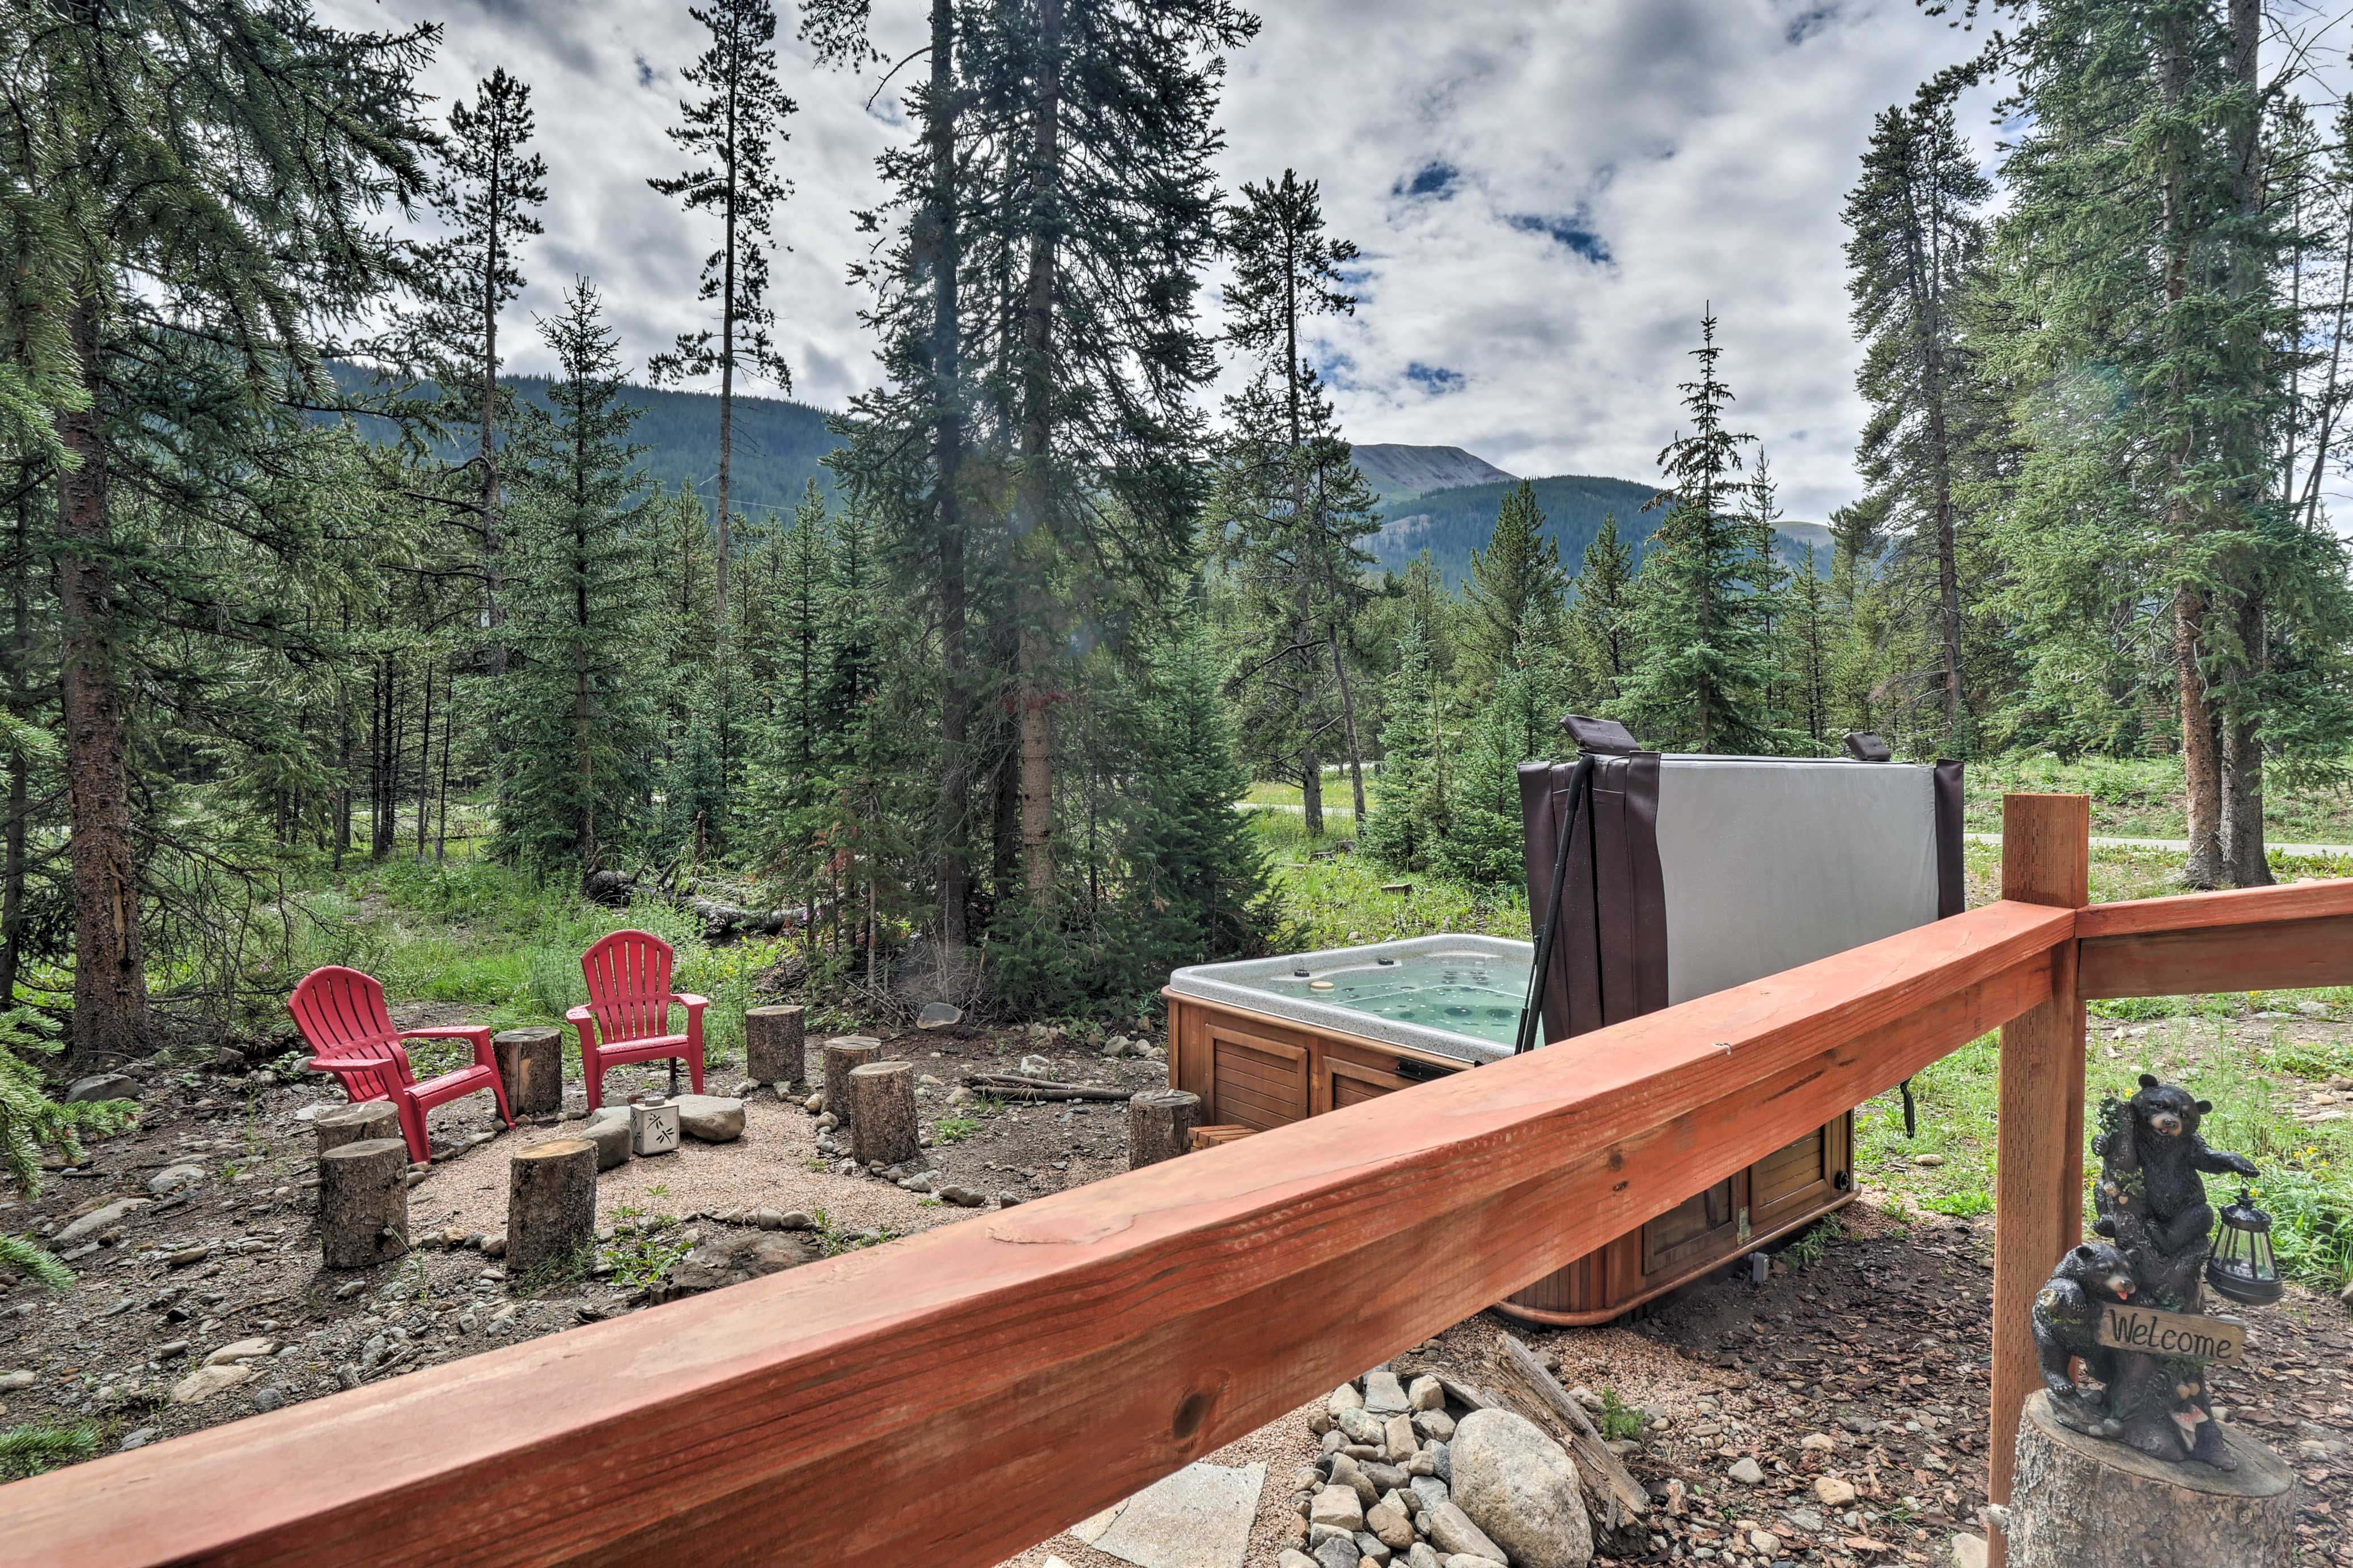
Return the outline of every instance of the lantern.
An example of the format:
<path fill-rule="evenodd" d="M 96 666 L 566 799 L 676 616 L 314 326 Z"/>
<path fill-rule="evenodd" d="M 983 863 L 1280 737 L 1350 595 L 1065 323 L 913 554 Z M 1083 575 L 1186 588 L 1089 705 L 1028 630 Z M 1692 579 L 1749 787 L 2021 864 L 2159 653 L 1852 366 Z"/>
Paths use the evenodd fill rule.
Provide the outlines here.
<path fill-rule="evenodd" d="M 2270 1240 L 2271 1217 L 2254 1205 L 2251 1191 L 2242 1190 L 2238 1202 L 2227 1205 L 2221 1212 L 2221 1230 L 2206 1267 L 2207 1282 L 2221 1295 L 2243 1305 L 2266 1305 L 2278 1301 L 2284 1294 Z"/>

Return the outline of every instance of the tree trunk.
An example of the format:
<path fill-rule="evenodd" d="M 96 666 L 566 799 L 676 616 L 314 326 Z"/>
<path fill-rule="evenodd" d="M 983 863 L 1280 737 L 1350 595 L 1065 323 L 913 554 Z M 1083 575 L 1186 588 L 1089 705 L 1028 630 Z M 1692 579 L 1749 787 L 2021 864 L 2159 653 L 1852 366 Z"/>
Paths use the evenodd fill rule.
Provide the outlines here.
<path fill-rule="evenodd" d="M 896 1165 L 915 1159 L 920 1152 L 916 1120 L 913 1064 L 902 1060 L 867 1062 L 849 1074 L 851 1156 L 861 1164 Z"/>
<path fill-rule="evenodd" d="M 1361 751 L 1350 684 L 1346 674 L 1345 658 L 1335 626 L 1326 628 L 1335 674 L 1341 700 L 1351 779 L 1355 818 L 1354 835 L 1362 836 L 1367 814 Z"/>
<path fill-rule="evenodd" d="M 512 1113 L 516 1116 L 552 1114 L 561 1110 L 563 1095 L 563 1056 L 561 1030 L 554 1026 L 543 1026 L 511 1029 L 493 1035 L 493 1055 Z"/>
<path fill-rule="evenodd" d="M 60 517 L 58 559 L 61 708 L 70 804 L 69 860 L 74 888 L 74 1003 L 70 1047 L 76 1063 L 139 1055 L 147 1042 L 147 1000 L 125 743 L 126 720 L 116 672 L 117 656 L 107 445 L 103 421 L 103 374 L 96 300 L 84 295 L 72 307 L 69 330 L 91 405 L 59 415 L 60 437 L 80 463 L 58 474 Z"/>
<path fill-rule="evenodd" d="M 755 1081 L 782 1087 L 798 1084 L 806 1079 L 805 1011 L 801 1005 L 771 1005 L 747 1009 L 744 1018 L 747 1076 Z"/>
<path fill-rule="evenodd" d="M 584 1138 L 551 1140 L 519 1152 L 511 1158 L 506 1263 L 510 1277 L 519 1277 L 544 1265 L 561 1263 L 593 1247 L 595 1239 L 597 1162 L 596 1144 Z"/>
<path fill-rule="evenodd" d="M 406 1193 L 408 1150 L 401 1139 L 395 1137 L 352 1142 L 323 1152 L 319 1161 L 318 1222 L 325 1267 L 332 1268 L 368 1268 L 399 1258 L 409 1251 Z"/>
<path fill-rule="evenodd" d="M 868 1037 L 836 1037 L 826 1041 L 824 1048 L 824 1109 L 833 1113 L 840 1123 L 847 1125 L 850 1119 L 849 1075 L 856 1068 L 879 1060 L 883 1047 L 881 1039 Z"/>
<path fill-rule="evenodd" d="M 1302 752 L 1303 821 L 1305 834 L 1312 838 L 1323 837 L 1324 831 L 1321 783 L 1321 757 L 1313 738 L 1303 743 Z"/>
<path fill-rule="evenodd" d="M 1057 879 L 1053 839 L 1053 731 L 1050 692 L 1044 671 L 1049 660 L 1043 632 L 1024 626 L 1019 638 L 1018 793 L 1020 840 L 1024 886 L 1034 900 L 1042 903 L 1050 899 Z"/>
<path fill-rule="evenodd" d="M 420 722 L 418 761 L 416 795 L 418 816 L 415 835 L 415 859 L 420 863 L 425 859 L 430 816 L 431 752 L 434 688 L 432 663 L 428 660 L 426 666 L 422 684 L 423 710 Z"/>
<path fill-rule="evenodd" d="M 2192 888 L 2211 889 L 2221 884 L 2222 868 L 2221 828 L 2221 770 L 2216 741 L 2216 716 L 2208 694 L 2200 658 L 2207 605 L 2201 591 L 2185 584 L 2175 591 L 2172 647 L 2182 731 L 2188 851 L 2180 879 Z"/>
<path fill-rule="evenodd" d="M 1031 205 L 1028 216 L 1028 254 L 1020 310 L 1022 410 L 1019 440 L 1020 523 L 1024 531 L 1043 531 L 1043 537 L 1029 550 L 1031 580 L 1022 595 L 1024 616 L 1018 648 L 1020 805 L 1025 887 L 1040 902 L 1053 891 L 1056 877 L 1052 835 L 1053 752 L 1050 653 L 1040 622 L 1048 607 L 1045 584 L 1033 579 L 1050 570 L 1054 555 L 1050 474 L 1057 254 L 1061 155 L 1059 120 L 1062 16 L 1061 0 L 1039 0 L 1037 13 L 1039 68 L 1032 109 Z"/>
<path fill-rule="evenodd" d="M 2225 1428 L 2224 1441 L 2240 1463 L 2229 1473 L 2203 1464 L 2178 1465 L 2153 1458 L 2122 1444 L 2067 1430 L 2051 1418 L 2048 1393 L 2037 1392 L 2026 1403 L 2017 1441 L 2017 1463 L 2005 1526 L 2009 1568 L 2287 1568 L 2295 1559 L 2296 1478 L 2269 1448 L 2234 1429 Z"/>
<path fill-rule="evenodd" d="M 322 1159 L 330 1152 L 353 1142 L 400 1139 L 402 1135 L 396 1109 L 389 1100 L 359 1101 L 323 1112 L 313 1121 L 317 1156 Z"/>
<path fill-rule="evenodd" d="M 1128 1100 L 1127 1126 L 1130 1170 L 1163 1162 L 1189 1152 L 1190 1134 L 1199 1116 L 1201 1102 L 1198 1094 L 1175 1089 L 1158 1089 L 1138 1092 Z"/>
<path fill-rule="evenodd" d="M 20 959 L 26 877 L 30 764 L 25 751 L 12 747 L 9 752 L 7 816 L 0 829 L 5 849 L 0 849 L 0 1012 L 13 1005 Z M 32 569 L 27 499 L 20 498 L 15 506 L 10 555 L 11 628 L 7 693 L 11 715 L 24 723 L 31 720 L 34 706 L 29 686 L 31 670 L 30 574 Z"/>
<path fill-rule="evenodd" d="M 937 584 L 942 635 L 941 728 L 942 761 L 937 812 L 942 839 L 938 875 L 943 945 L 952 952 L 966 945 L 970 873 L 966 858 L 970 779 L 965 537 L 959 489 L 962 469 L 960 267 L 955 142 L 955 5 L 952 0 L 932 0 L 930 78 L 925 132 L 931 149 L 934 309 L 932 331 L 933 438 L 939 552 Z"/>

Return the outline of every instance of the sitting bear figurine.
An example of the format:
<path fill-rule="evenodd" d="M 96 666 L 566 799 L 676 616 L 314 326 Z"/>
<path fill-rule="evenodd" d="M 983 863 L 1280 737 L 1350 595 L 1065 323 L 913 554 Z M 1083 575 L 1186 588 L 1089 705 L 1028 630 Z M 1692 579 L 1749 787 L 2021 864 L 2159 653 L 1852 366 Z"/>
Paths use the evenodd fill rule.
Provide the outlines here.
<path fill-rule="evenodd" d="M 2082 1357 L 2088 1371 L 2105 1385 L 2115 1380 L 2116 1352 L 2097 1342 L 2097 1326 L 2106 1302 L 2127 1302 L 2137 1289 L 2132 1261 L 2122 1249 L 2104 1240 L 2079 1245 L 2067 1251 L 2035 1300 L 2031 1321 L 2042 1377 L 2051 1393 L 2052 1418 L 2074 1429 L 2104 1436 L 2115 1436 L 2117 1424 L 2106 1417 L 2102 1405 L 2074 1382 L 2070 1358 Z"/>
<path fill-rule="evenodd" d="M 2140 1075 L 2137 1090 L 2127 1102 L 2108 1101 L 2102 1110 L 2106 1131 L 2093 1143 L 2103 1163 L 2095 1194 L 2095 1210 L 2127 1250 L 2143 1247 L 2169 1262 L 2204 1247 L 2215 1217 L 2206 1200 L 2202 1173 L 2230 1173 L 2253 1178 L 2258 1167 L 2242 1155 L 2209 1149 L 2200 1135 L 2200 1120 L 2212 1105 L 2147 1073 Z"/>

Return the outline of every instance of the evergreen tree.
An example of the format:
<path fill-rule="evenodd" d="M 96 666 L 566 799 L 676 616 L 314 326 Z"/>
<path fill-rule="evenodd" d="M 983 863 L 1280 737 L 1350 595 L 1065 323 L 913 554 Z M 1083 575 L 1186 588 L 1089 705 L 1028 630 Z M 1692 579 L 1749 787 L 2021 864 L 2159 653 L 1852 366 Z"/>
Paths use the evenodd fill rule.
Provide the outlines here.
<path fill-rule="evenodd" d="M 1464 593 L 1466 611 L 1461 640 L 1491 682 L 1508 670 L 1527 668 L 1540 661 L 1557 640 L 1567 584 L 1555 542 L 1542 532 L 1545 521 L 1531 484 L 1524 480 L 1503 501 L 1486 552 L 1472 551 Z"/>
<path fill-rule="evenodd" d="M 516 567 L 508 636 L 517 659 L 496 697 L 499 721 L 514 742 L 498 803 L 499 842 L 505 851 L 531 861 L 596 869 L 637 830 L 644 795 L 640 781 L 654 748 L 658 668 L 649 656 L 656 622 L 638 500 L 645 484 L 630 468 L 641 449 L 627 444 L 635 412 L 621 399 L 621 365 L 596 290 L 584 279 L 566 294 L 564 313 L 542 325 L 542 336 L 561 367 L 548 388 L 550 407 L 519 405 L 510 448 Z"/>
<path fill-rule="evenodd" d="M 1992 192 L 1957 132 L 1948 104 L 1883 110 L 1845 208 L 1853 328 L 1866 348 L 1856 384 L 1873 411 L 1859 442 L 1858 463 L 1866 482 L 1905 531 L 1898 568 L 1920 562 L 1932 574 L 1945 755 L 1968 755 L 1968 700 L 1964 677 L 1959 489 L 1971 476 L 1965 462 L 1973 435 L 1986 416 L 1971 350 L 1962 336 L 1968 292 L 1981 283 L 1986 226 L 1978 214 Z"/>
<path fill-rule="evenodd" d="M 1525 830 L 1517 783 L 1517 764 L 1544 757 L 1551 750 L 1547 740 L 1559 715 L 1532 671 L 1514 668 L 1504 672 L 1469 723 L 1442 831 L 1430 834 L 1428 858 L 1433 870 L 1483 885 L 1511 885 L 1524 876 Z"/>
<path fill-rule="evenodd" d="M 1666 506 L 1665 517 L 1637 579 L 1635 621 L 1646 658 L 1626 683 L 1621 703 L 1638 735 L 1661 748 L 1731 752 L 1771 751 L 1774 738 L 1764 696 L 1770 679 L 1769 649 L 1744 596 L 1761 569 L 1754 555 L 1757 533 L 1737 510 L 1746 493 L 1740 448 L 1756 437 L 1726 427 L 1725 412 L 1733 395 L 1717 377 L 1714 314 L 1703 316 L 1698 378 L 1681 386 L 1694 427 L 1662 450 L 1659 458 L 1669 485 L 1648 506 Z"/>
<path fill-rule="evenodd" d="M 1384 699 L 1383 761 L 1379 798 L 1362 827 L 1362 845 L 1377 859 L 1402 869 L 1421 869 L 1449 830 L 1448 756 L 1441 721 L 1440 688 L 1429 638 L 1418 618 L 1409 618 L 1398 646 L 1398 667 Z"/>
<path fill-rule="evenodd" d="M 1606 710 L 1615 705 L 1635 657 L 1630 623 L 1634 574 L 1632 548 L 1621 542 L 1614 514 L 1605 514 L 1600 529 L 1588 545 L 1571 585 L 1573 595 L 1567 608 L 1567 633 L 1574 666 L 1582 673 L 1585 690 L 1577 694 Z"/>
<path fill-rule="evenodd" d="M 714 631 L 723 672 L 733 546 L 732 469 L 734 382 L 738 370 L 791 390 L 790 370 L 771 335 L 775 314 L 766 301 L 772 214 L 790 187 L 775 171 L 773 139 L 782 138 L 781 123 L 797 109 L 778 84 L 773 42 L 777 24 L 771 0 L 712 0 L 688 14 L 709 31 L 712 44 L 681 74 L 707 96 L 680 104 L 681 122 L 668 135 L 696 163 L 675 177 L 649 179 L 651 188 L 680 200 L 686 211 L 712 211 L 721 222 L 721 245 L 704 261 L 697 297 L 715 304 L 719 327 L 680 335 L 672 351 L 655 356 L 649 368 L 656 384 L 718 373 L 720 421 L 714 571 Z"/>

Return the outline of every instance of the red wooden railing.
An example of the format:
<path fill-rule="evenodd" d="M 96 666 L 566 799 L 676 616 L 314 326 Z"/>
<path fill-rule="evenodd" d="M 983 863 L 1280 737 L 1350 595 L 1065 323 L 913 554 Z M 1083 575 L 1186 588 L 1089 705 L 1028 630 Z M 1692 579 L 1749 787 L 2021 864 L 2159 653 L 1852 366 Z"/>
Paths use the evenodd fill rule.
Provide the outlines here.
<path fill-rule="evenodd" d="M 987 1568 L 1538 1278 L 1997 1026 L 2003 1027 L 1994 1363 L 1995 1494 L 2006 1495 L 2010 1438 L 2034 1367 L 2024 1305 L 2074 1232 L 2081 1192 L 2082 996 L 2210 988 L 2221 958 L 2242 965 L 2221 988 L 2353 982 L 2353 881 L 2149 901 L 2083 912 L 2088 818 L 2081 797 L 2014 796 L 2006 804 L 2004 900 L 1957 917 L 1541 1051 L 921 1236 L 119 1455 L 0 1489 L 0 1563 L 483 1563 L 808 1561 L 871 1568 Z"/>

